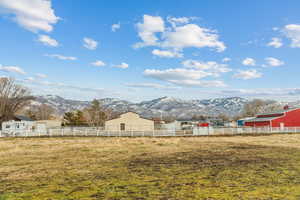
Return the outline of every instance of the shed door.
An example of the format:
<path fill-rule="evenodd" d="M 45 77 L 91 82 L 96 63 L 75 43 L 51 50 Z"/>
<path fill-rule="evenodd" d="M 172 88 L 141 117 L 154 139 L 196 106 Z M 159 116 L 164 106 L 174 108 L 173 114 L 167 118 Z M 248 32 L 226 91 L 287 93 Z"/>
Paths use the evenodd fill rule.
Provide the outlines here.
<path fill-rule="evenodd" d="M 125 123 L 121 123 L 120 125 L 120 129 L 121 131 L 125 131 Z"/>
<path fill-rule="evenodd" d="M 284 128 L 284 123 L 280 123 L 280 129 L 283 130 Z"/>

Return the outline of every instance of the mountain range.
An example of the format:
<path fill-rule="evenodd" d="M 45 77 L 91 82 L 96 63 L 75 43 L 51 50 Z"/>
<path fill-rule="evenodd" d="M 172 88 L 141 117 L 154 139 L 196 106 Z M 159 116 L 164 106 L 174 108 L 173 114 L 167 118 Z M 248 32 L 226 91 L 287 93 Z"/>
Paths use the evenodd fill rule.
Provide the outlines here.
<path fill-rule="evenodd" d="M 189 119 L 196 115 L 216 116 L 222 113 L 231 116 L 235 115 L 241 112 L 242 108 L 248 101 L 247 99 L 238 97 L 223 98 L 219 98 L 202 100 L 185 100 L 177 98 L 169 97 L 162 97 L 155 99 L 136 103 L 124 100 L 113 98 L 109 98 L 99 99 L 103 107 L 119 113 L 127 111 L 133 111 L 138 113 L 144 117 L 151 117 L 170 116 L 175 117 L 178 119 Z M 54 95 L 47 95 L 43 96 L 37 96 L 35 100 L 31 104 L 32 106 L 37 105 L 46 104 L 54 108 L 58 115 L 62 115 L 66 112 L 77 110 L 81 110 L 90 105 L 90 101 L 83 101 L 67 99 Z"/>

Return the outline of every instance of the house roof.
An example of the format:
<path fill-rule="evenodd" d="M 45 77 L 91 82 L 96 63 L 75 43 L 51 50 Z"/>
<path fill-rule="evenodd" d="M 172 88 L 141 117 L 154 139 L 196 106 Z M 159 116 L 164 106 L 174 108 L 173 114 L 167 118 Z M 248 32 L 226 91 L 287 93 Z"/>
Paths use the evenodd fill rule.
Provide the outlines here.
<path fill-rule="evenodd" d="M 18 120 L 25 121 L 35 121 L 30 118 L 26 116 L 19 115 L 15 115 L 14 118 Z"/>

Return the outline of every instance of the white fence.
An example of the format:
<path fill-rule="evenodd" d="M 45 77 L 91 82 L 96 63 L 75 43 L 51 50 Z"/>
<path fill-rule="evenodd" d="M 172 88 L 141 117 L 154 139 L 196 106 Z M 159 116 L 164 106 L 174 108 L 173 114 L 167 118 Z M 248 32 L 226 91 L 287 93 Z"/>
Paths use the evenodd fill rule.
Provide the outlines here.
<path fill-rule="evenodd" d="M 55 137 L 74 136 L 72 137 L 81 136 L 88 136 L 92 137 L 96 136 L 109 137 L 153 137 L 176 136 L 208 136 L 231 135 L 248 135 L 280 133 L 300 133 L 300 127 L 271 128 L 270 127 L 256 128 L 243 127 L 241 128 L 215 128 L 209 127 L 199 128 L 195 128 L 191 130 L 164 130 L 142 131 L 106 131 L 100 128 L 78 127 L 69 128 L 53 129 L 49 129 L 41 131 L 36 130 L 34 131 L 20 131 L 4 132 L 0 132 L 0 137 Z"/>

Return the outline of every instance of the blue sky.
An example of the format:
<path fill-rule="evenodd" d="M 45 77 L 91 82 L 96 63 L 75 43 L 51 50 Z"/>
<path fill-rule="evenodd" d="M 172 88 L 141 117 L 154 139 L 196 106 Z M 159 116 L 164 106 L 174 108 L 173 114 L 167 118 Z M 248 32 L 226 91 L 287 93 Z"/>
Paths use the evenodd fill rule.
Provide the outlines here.
<path fill-rule="evenodd" d="M 237 96 L 252 98 L 263 98 L 283 100 L 298 100 L 300 93 L 299 64 L 300 42 L 300 1 L 291 1 L 255 0 L 251 1 L 231 0 L 184 1 L 156 0 L 150 1 L 132 0 L 128 1 L 68 0 L 0 0 L 0 76 L 10 76 L 31 89 L 34 94 L 54 94 L 68 98 L 89 100 L 94 98 L 115 97 L 135 101 L 146 100 L 163 96 L 171 96 L 186 99 L 198 99 Z"/>

